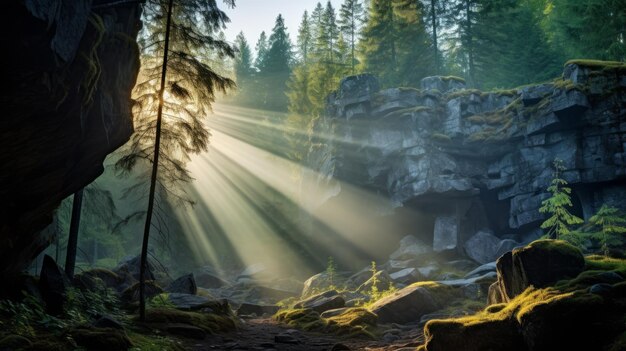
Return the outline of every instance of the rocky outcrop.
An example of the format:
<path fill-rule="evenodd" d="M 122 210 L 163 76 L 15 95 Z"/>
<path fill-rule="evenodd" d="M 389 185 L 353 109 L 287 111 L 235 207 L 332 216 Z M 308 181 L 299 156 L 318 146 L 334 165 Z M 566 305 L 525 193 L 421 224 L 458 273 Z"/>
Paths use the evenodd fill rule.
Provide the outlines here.
<path fill-rule="evenodd" d="M 573 189 L 573 213 L 588 219 L 603 203 L 626 209 L 626 66 L 581 62 L 568 62 L 561 78 L 552 83 L 536 85 L 505 91 L 484 92 L 466 88 L 462 80 L 450 77 L 428 77 L 422 83 L 422 89 L 394 88 L 379 90 L 376 78 L 366 75 L 347 77 L 328 99 L 326 115 L 316 123 L 314 136 L 320 136 L 306 158 L 313 172 L 304 171 L 305 183 L 319 186 L 318 198 L 308 199 L 309 211 L 320 211 L 328 200 L 342 196 L 341 181 L 353 184 L 389 199 L 392 208 L 408 208 L 429 219 L 430 233 L 411 232 L 431 244 L 434 250 L 463 252 L 465 242 L 480 231 L 489 230 L 498 238 L 511 240 L 504 244 L 510 250 L 516 242 L 526 243 L 537 237 L 536 227 L 545 217 L 537 210 L 549 195 L 546 190 L 553 175 L 552 164 L 555 159 L 561 159 L 565 167 L 563 174 Z M 498 252 L 495 240 L 488 252 L 474 254 L 482 264 Z M 377 214 L 387 216 L 389 210 Z"/>
<path fill-rule="evenodd" d="M 580 250 L 563 241 L 553 240 L 538 240 L 527 246 L 508 252 L 498 259 L 496 263 L 498 280 L 496 285 L 490 288 L 490 303 L 508 302 L 531 286 L 538 288 L 548 287 L 561 280 L 574 278 L 582 272 L 585 267 L 585 260 Z"/>
<path fill-rule="evenodd" d="M 57 0 L 26 0 L 3 4 L 1 31 L 12 34 L 5 37 L 3 45 L 11 50 L 5 53 L 2 68 L 5 87 L 2 100 L 5 113 L 0 123 L 0 245 L 0 275 L 5 276 L 19 271 L 47 246 L 51 238 L 39 232 L 51 221 L 52 213 L 62 200 L 91 182 L 103 172 L 102 162 L 106 156 L 128 140 L 133 131 L 131 111 L 132 106 L 131 91 L 135 83 L 139 67 L 139 53 L 136 38 L 140 25 L 140 2 L 122 2 L 106 0 L 61 1 Z"/>

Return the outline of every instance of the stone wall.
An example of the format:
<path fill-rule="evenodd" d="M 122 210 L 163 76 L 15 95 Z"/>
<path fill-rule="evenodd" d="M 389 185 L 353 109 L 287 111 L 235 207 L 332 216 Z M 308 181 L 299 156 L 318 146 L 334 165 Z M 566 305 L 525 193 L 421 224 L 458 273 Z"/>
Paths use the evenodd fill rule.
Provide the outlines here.
<path fill-rule="evenodd" d="M 23 269 L 40 252 L 48 245 L 51 239 L 40 232 L 51 220 L 53 212 L 62 200 L 91 182 L 103 172 L 102 162 L 106 156 L 128 140 L 133 131 L 131 110 L 133 103 L 131 92 L 136 80 L 139 67 L 139 52 L 136 39 L 140 27 L 141 2 L 130 1 L 94 0 L 69 1 L 55 0 L 26 0 L 6 2 L 2 11 L 3 53 L 3 116 L 0 120 L 0 261 L 0 275 L 5 276 Z"/>
<path fill-rule="evenodd" d="M 626 210 L 626 67 L 590 62 L 574 62 L 566 65 L 563 76 L 552 83 L 528 86 L 513 90 L 485 92 L 466 88 L 463 80 L 452 77 L 428 77 L 423 80 L 421 89 L 397 88 L 381 90 L 375 76 L 363 75 L 344 78 L 337 92 L 329 95 L 326 115 L 317 123 L 314 136 L 333 135 L 335 139 L 320 139 L 308 156 L 308 163 L 317 173 L 307 173 L 308 180 L 320 184 L 339 179 L 384 195 L 390 199 L 393 207 L 408 207 L 433 216 L 434 232 L 429 234 L 436 249 L 462 248 L 462 243 L 484 228 L 502 238 L 527 241 L 539 235 L 538 226 L 544 218 L 538 211 L 553 174 L 552 161 L 562 159 L 566 169 L 563 175 L 573 187 L 574 212 L 587 218 L 605 202 Z M 309 202 L 323 207 L 323 200 Z M 339 190 L 325 196 L 340 196 Z"/>

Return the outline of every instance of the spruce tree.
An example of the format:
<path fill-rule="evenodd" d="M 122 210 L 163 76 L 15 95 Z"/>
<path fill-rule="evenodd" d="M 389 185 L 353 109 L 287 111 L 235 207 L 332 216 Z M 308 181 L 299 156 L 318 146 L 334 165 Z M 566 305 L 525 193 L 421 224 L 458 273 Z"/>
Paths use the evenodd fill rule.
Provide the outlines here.
<path fill-rule="evenodd" d="M 394 8 L 397 43 L 397 69 L 398 79 L 395 84 L 406 86 L 420 87 L 421 78 L 435 74 L 435 58 L 431 49 L 431 40 L 426 31 L 424 20 L 424 9 L 421 2 L 413 0 L 395 0 L 394 4 Z"/>
<path fill-rule="evenodd" d="M 539 212 L 550 215 L 541 225 L 541 228 L 548 230 L 546 234 L 549 238 L 557 239 L 561 236 L 570 233 L 570 226 L 583 223 L 582 219 L 570 213 L 568 208 L 572 207 L 571 196 L 571 188 L 567 187 L 568 183 L 565 179 L 561 178 L 562 174 L 565 169 L 561 160 L 556 159 L 553 164 L 554 170 L 553 178 L 550 185 L 547 189 L 551 196 L 542 202 Z"/>
<path fill-rule="evenodd" d="M 237 50 L 234 67 L 236 79 L 237 82 L 240 87 L 245 85 L 246 83 L 251 77 L 253 73 L 252 60 L 252 52 L 243 32 L 240 32 L 237 36 L 235 40 L 235 47 Z"/>
<path fill-rule="evenodd" d="M 344 0 L 339 12 L 339 21 L 338 19 L 339 28 L 350 49 L 350 58 L 349 62 L 351 69 L 351 74 L 355 74 L 355 67 L 357 63 L 355 52 L 360 30 L 364 19 L 364 11 L 363 4 L 358 0 Z"/>
<path fill-rule="evenodd" d="M 254 65 L 257 70 L 261 70 L 264 65 L 264 62 L 266 58 L 268 50 L 268 46 L 267 37 L 265 31 L 262 31 L 257 42 L 255 46 L 256 56 Z"/>
<path fill-rule="evenodd" d="M 263 87 L 268 93 L 265 102 L 265 108 L 277 111 L 286 111 L 288 103 L 286 95 L 286 84 L 291 71 L 292 55 L 292 45 L 282 15 L 279 14 L 275 21 L 275 25 L 269 38 L 267 52 L 260 68 L 259 76 L 263 81 Z"/>
<path fill-rule="evenodd" d="M 626 3 L 622 0 L 551 0 L 545 8 L 549 32 L 552 37 L 552 41 L 558 49 L 566 54 L 566 58 L 586 58 L 621 61 L 626 60 Z"/>

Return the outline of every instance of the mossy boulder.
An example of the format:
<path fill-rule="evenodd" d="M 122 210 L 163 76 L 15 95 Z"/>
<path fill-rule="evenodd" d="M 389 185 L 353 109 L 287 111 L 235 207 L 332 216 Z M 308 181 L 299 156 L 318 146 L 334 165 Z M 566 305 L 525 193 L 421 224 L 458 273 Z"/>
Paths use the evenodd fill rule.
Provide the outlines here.
<path fill-rule="evenodd" d="M 345 301 L 344 297 L 339 294 L 336 290 L 331 290 L 320 294 L 312 296 L 302 301 L 295 304 L 294 307 L 297 308 L 311 309 L 319 313 L 332 309 L 341 308 L 345 306 Z"/>
<path fill-rule="evenodd" d="M 497 260 L 498 284 L 501 296 L 508 302 L 531 286 L 539 288 L 553 285 L 558 281 L 575 277 L 582 272 L 585 267 L 585 260 L 580 250 L 564 241 L 556 240 L 538 240 L 524 247 L 516 249 L 503 255 Z M 492 295 L 497 296 L 497 292 L 493 291 Z M 501 301 L 495 298 L 494 302 Z"/>
<path fill-rule="evenodd" d="M 234 317 L 231 313 L 226 314 L 222 313 L 211 313 L 183 311 L 171 308 L 152 308 L 145 311 L 146 315 L 145 324 L 156 329 L 165 330 L 173 325 L 183 324 L 199 328 L 203 330 L 207 333 L 213 334 L 221 332 L 226 332 L 234 330 L 238 327 Z"/>
<path fill-rule="evenodd" d="M 111 328 L 102 328 L 83 327 L 74 329 L 69 333 L 76 344 L 88 350 L 100 351 L 119 350 L 121 351 L 126 350 L 133 346 L 131 341 L 124 331 L 122 330 Z"/>
<path fill-rule="evenodd" d="M 377 322 L 377 315 L 364 308 L 342 308 L 326 314 L 327 318 L 321 317 L 320 314 L 310 309 L 289 309 L 280 311 L 273 317 L 278 321 L 286 324 L 291 327 L 309 331 L 325 332 L 354 337 L 364 336 L 366 337 L 375 338 L 375 330 Z"/>
<path fill-rule="evenodd" d="M 0 338 L 0 350 L 14 350 L 26 348 L 32 345 L 32 343 L 29 339 L 19 335 L 8 335 Z"/>

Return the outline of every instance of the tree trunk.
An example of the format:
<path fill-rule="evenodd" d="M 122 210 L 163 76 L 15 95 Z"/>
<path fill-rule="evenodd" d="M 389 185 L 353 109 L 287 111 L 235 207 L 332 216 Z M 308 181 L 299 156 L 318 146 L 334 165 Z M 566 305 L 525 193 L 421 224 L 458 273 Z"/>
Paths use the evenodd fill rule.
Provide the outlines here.
<path fill-rule="evenodd" d="M 74 275 L 75 266 L 77 250 L 77 245 L 79 228 L 83 196 L 83 188 L 74 194 L 70 224 L 68 241 L 66 254 L 65 271 L 68 277 L 72 279 Z"/>
<path fill-rule="evenodd" d="M 160 87 L 159 94 L 159 104 L 157 114 L 156 131 L 154 151 L 154 158 L 152 168 L 148 205 L 144 230 L 140 263 L 140 285 L 139 289 L 140 305 L 140 320 L 145 322 L 145 281 L 147 261 L 149 237 L 151 225 L 151 220 L 154 208 L 155 190 L 156 186 L 160 147 L 161 130 L 163 107 L 164 103 L 163 99 L 164 95 L 167 70 L 169 43 L 173 0 L 169 0 L 168 5 L 164 49 Z"/>
<path fill-rule="evenodd" d="M 466 32 L 468 56 L 468 65 L 469 73 L 468 71 L 470 86 L 474 87 L 478 86 L 476 85 L 475 78 L 474 55 L 472 26 L 471 9 L 471 0 L 465 0 L 466 9 L 467 32 Z"/>
<path fill-rule="evenodd" d="M 436 15 L 436 0 L 431 0 L 431 17 L 433 36 L 434 59 L 435 65 L 435 74 L 439 74 L 440 65 L 439 61 L 438 42 L 437 32 Z"/>

